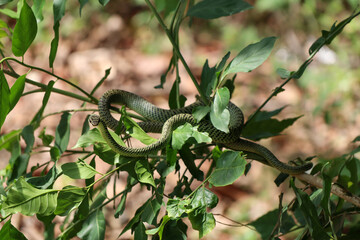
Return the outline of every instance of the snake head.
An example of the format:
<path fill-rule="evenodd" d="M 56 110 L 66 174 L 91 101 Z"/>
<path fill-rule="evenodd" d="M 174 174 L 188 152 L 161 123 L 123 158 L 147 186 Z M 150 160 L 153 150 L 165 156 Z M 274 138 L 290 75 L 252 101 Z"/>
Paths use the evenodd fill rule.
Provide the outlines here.
<path fill-rule="evenodd" d="M 89 121 L 94 127 L 99 125 L 100 121 L 100 117 L 98 115 L 92 114 L 91 116 L 90 114 Z"/>

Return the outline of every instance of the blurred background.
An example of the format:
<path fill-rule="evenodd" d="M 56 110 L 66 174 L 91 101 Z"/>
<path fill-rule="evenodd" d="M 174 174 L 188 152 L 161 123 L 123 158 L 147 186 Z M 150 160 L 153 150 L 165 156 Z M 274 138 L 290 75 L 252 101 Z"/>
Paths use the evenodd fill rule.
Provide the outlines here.
<path fill-rule="evenodd" d="M 67 1 L 66 14 L 60 24 L 60 42 L 54 66 L 54 73 L 75 83 L 89 92 L 104 75 L 106 69 L 112 68 L 108 78 L 95 94 L 99 98 L 107 89 L 118 88 L 130 91 L 144 97 L 159 107 L 168 108 L 168 97 L 175 75 L 169 75 L 163 89 L 155 89 L 168 66 L 172 53 L 172 46 L 142 0 L 111 1 L 103 8 L 96 0 L 90 0 L 79 15 L 79 3 L 74 1 Z M 180 49 L 193 72 L 199 80 L 202 67 L 207 58 L 210 66 L 215 66 L 229 50 L 232 58 L 243 48 L 268 36 L 278 36 L 273 52 L 264 64 L 250 73 L 242 73 L 237 76 L 232 101 L 242 109 L 247 119 L 283 81 L 275 71 L 280 67 L 291 71 L 296 70 L 307 59 L 309 46 L 321 35 L 321 30 L 329 30 L 335 21 L 339 22 L 349 16 L 358 4 L 357 0 L 332 0 L 322 1 L 300 0 L 249 1 L 255 8 L 236 15 L 208 21 L 199 19 L 185 20 L 180 32 Z M 286 85 L 284 91 L 270 101 L 264 110 L 271 110 L 287 106 L 277 118 L 282 119 L 303 116 L 281 135 L 259 142 L 267 147 L 281 160 L 286 162 L 298 157 L 305 158 L 311 156 L 327 159 L 342 155 L 354 147 L 351 142 L 360 132 L 360 18 L 355 18 L 329 46 L 322 49 L 301 78 Z M 279 172 L 255 162 L 248 175 L 240 178 L 231 186 L 212 189 L 220 198 L 219 204 L 212 212 L 224 215 L 238 222 L 247 223 L 278 207 L 278 197 L 281 192 L 285 192 L 283 205 L 289 203 L 294 196 L 286 193 L 288 188 L 287 182 L 277 188 L 273 181 Z M 53 37 L 52 2 L 46 1 L 44 9 L 44 21 L 40 22 L 37 36 L 33 45 L 25 55 L 25 63 L 47 69 L 51 41 Z M 5 121 L 1 134 L 26 126 L 40 107 L 43 93 L 24 96 Z M 125 225 L 149 194 L 146 189 L 138 188 L 129 196 L 126 210 L 120 218 L 115 219 L 113 205 L 107 207 L 107 239 L 116 239 Z M 259 235 L 246 227 L 227 226 L 220 223 L 235 224 L 220 216 L 215 216 L 219 222 L 213 231 L 205 239 L 260 239 Z M 22 231 L 28 239 L 42 239 L 42 224 L 30 217 L 14 215 L 11 223 Z M 45 113 L 79 108 L 82 103 L 53 93 Z M 195 100 L 196 89 L 183 68 L 181 74 L 181 93 L 187 97 L 186 106 Z M 71 122 L 72 127 L 69 148 L 74 146 L 80 134 L 86 113 L 74 113 Z M 46 117 L 43 123 L 49 133 L 53 133 L 60 120 L 60 114 Z M 55 79 L 33 69 L 27 77 L 45 84 Z M 30 166 L 50 160 L 48 153 L 34 155 L 30 160 Z M 68 184 L 84 184 L 62 177 L 58 180 L 59 188 Z M 10 154 L 1 149 L 1 168 L 6 167 Z M 99 160 L 96 167 L 99 172 L 105 172 L 110 166 Z M 77 92 L 61 81 L 57 81 L 55 87 Z M 121 177 L 117 186 L 119 192 L 124 188 L 127 178 Z M 28 69 L 12 64 L 16 71 L 21 74 L 27 73 Z M 4 38 L 0 40 L 7 50 L 11 44 Z M 197 239 L 197 232 L 189 231 L 189 239 Z M 1 15 L 12 28 L 16 22 Z M 34 87 L 27 85 L 24 92 L 31 91 Z M 76 161 L 73 156 L 60 161 Z M 122 239 L 132 238 L 128 233 Z M 292 239 L 295 234 L 282 239 Z M 172 187 L 170 177 L 168 189 Z M 14 80 L 9 78 L 11 86 Z M 11 54 L 5 51 L 6 57 Z"/>

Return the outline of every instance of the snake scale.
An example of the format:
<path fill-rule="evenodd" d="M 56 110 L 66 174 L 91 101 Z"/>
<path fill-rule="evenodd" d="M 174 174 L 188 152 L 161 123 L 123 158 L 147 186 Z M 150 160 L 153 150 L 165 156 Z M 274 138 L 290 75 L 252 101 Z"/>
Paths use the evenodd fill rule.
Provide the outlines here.
<path fill-rule="evenodd" d="M 230 113 L 229 134 L 215 128 L 208 119 L 203 119 L 198 123 L 191 114 L 195 107 L 205 105 L 199 101 L 182 108 L 171 110 L 162 109 L 157 107 L 143 98 L 135 94 L 123 90 L 113 89 L 104 93 L 99 101 L 98 107 L 100 116 L 94 114 L 90 116 L 89 121 L 93 126 L 97 126 L 101 134 L 112 150 L 124 156 L 135 157 L 148 155 L 156 152 L 164 148 L 171 137 L 172 131 L 177 127 L 187 122 L 193 125 L 198 125 L 198 130 L 202 132 L 207 132 L 212 139 L 214 143 L 222 144 L 227 148 L 251 154 L 257 160 L 273 167 L 284 173 L 291 174 L 299 174 L 312 168 L 312 163 L 308 162 L 303 165 L 296 166 L 286 164 L 278 160 L 274 154 L 263 146 L 249 140 L 239 137 L 244 124 L 244 117 L 240 108 L 230 102 L 227 107 Z M 118 144 L 109 133 L 108 128 L 114 130 L 118 127 L 119 123 L 110 113 L 110 108 L 111 104 L 121 104 L 131 109 L 148 120 L 138 124 L 144 131 L 149 132 L 162 133 L 160 139 L 154 143 L 144 147 L 136 148 L 125 147 Z"/>

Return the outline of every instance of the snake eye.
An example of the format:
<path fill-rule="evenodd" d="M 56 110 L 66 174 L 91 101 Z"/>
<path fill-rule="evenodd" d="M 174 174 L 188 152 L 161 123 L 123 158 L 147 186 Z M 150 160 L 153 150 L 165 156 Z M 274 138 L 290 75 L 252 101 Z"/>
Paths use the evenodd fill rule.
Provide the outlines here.
<path fill-rule="evenodd" d="M 97 115 L 93 115 L 95 114 L 91 115 L 90 114 L 89 121 L 93 126 L 98 126 L 98 125 L 100 121 L 100 117 Z"/>

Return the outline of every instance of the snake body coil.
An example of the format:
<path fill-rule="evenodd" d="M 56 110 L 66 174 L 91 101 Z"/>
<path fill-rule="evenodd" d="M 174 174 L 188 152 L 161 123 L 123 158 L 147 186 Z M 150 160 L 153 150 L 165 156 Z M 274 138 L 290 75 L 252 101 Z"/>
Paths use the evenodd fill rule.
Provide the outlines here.
<path fill-rule="evenodd" d="M 229 133 L 222 132 L 214 127 L 209 120 L 204 119 L 197 123 L 191 114 L 195 107 L 205 105 L 200 102 L 196 102 L 186 107 L 174 110 L 168 110 L 159 108 L 137 95 L 126 91 L 114 89 L 103 94 L 99 101 L 99 112 L 100 116 L 92 115 L 89 120 L 92 125 L 98 127 L 103 137 L 111 148 L 116 152 L 125 156 L 134 157 L 147 155 L 158 151 L 164 148 L 171 137 L 172 131 L 177 127 L 187 122 L 193 125 L 199 124 L 198 130 L 202 132 L 208 132 L 214 143 L 220 143 L 231 149 L 255 154 L 260 161 L 266 164 L 270 165 L 284 173 L 293 174 L 300 174 L 312 167 L 312 163 L 309 162 L 303 165 L 299 166 L 288 165 L 280 161 L 266 148 L 254 142 L 239 137 L 243 127 L 244 119 L 242 111 L 237 106 L 230 102 L 227 108 L 230 113 Z M 124 105 L 133 110 L 148 120 L 138 124 L 147 132 L 161 132 L 162 134 L 158 141 L 145 147 L 139 148 L 130 148 L 119 145 L 112 137 L 107 128 L 115 130 L 120 123 L 110 114 L 110 105 L 114 103 Z"/>

